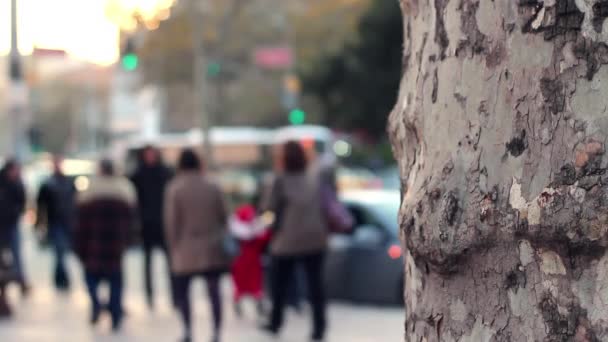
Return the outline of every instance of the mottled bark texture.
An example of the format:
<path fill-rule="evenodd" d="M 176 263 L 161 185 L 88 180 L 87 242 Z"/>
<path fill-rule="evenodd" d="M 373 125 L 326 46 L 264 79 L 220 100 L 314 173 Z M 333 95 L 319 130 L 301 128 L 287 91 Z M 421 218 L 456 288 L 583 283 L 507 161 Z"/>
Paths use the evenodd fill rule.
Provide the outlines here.
<path fill-rule="evenodd" d="M 404 14 L 404 71 L 399 101 L 391 115 L 389 129 L 402 174 L 403 204 L 400 216 L 403 240 L 406 247 L 406 340 L 411 341 L 608 341 L 608 159 L 605 154 L 608 131 L 608 46 L 608 0 L 400 0 Z"/>

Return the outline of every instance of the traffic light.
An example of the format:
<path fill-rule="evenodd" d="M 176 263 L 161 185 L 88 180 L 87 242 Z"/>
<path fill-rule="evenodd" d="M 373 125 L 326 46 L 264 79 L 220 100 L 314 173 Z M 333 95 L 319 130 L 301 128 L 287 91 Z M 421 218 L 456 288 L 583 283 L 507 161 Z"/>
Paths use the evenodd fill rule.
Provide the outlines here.
<path fill-rule="evenodd" d="M 301 82 L 299 78 L 295 75 L 292 74 L 285 76 L 283 80 L 283 86 L 285 90 L 286 91 L 292 94 L 299 94 L 301 91 Z"/>
<path fill-rule="evenodd" d="M 291 74 L 287 74 L 283 79 L 282 89 L 281 96 L 281 101 L 284 108 L 290 111 L 299 106 L 299 97 L 301 90 L 301 86 L 299 78 L 295 75 Z"/>
<path fill-rule="evenodd" d="M 139 63 L 139 59 L 137 55 L 134 53 L 130 53 L 125 55 L 122 57 L 122 67 L 127 71 L 133 71 L 137 69 Z"/>
<path fill-rule="evenodd" d="M 216 62 L 210 62 L 207 66 L 207 76 L 211 78 L 217 77 L 221 72 L 222 71 L 222 67 L 220 63 Z"/>
<path fill-rule="evenodd" d="M 10 57 L 9 67 L 9 71 L 10 79 L 14 81 L 18 81 L 23 79 L 23 70 L 20 59 L 13 56 Z"/>
<path fill-rule="evenodd" d="M 124 50 L 121 59 L 122 68 L 127 71 L 132 71 L 136 70 L 139 64 L 139 58 L 135 50 L 135 46 L 134 42 L 132 38 L 127 38 Z"/>
<path fill-rule="evenodd" d="M 41 130 L 37 127 L 30 127 L 27 133 L 29 141 L 31 151 L 35 153 L 39 153 L 43 150 L 42 141 L 42 134 Z"/>
<path fill-rule="evenodd" d="M 305 123 L 306 121 L 306 112 L 301 109 L 297 108 L 292 110 L 291 110 L 289 114 L 289 122 L 293 125 L 301 125 Z"/>

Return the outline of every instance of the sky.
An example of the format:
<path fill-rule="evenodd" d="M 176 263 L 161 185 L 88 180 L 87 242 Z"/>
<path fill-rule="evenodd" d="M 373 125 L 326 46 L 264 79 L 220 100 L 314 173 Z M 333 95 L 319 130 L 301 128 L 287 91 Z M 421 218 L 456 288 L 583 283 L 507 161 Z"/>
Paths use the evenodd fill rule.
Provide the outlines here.
<path fill-rule="evenodd" d="M 118 42 L 119 26 L 106 17 L 106 6 L 108 1 L 119 2 L 123 8 L 140 8 L 147 9 L 152 8 L 158 3 L 169 2 L 165 0 L 17 0 L 18 6 L 19 47 L 22 54 L 30 54 L 34 46 L 41 48 L 66 50 L 71 57 L 105 65 L 110 64 L 117 59 L 119 52 Z M 0 0 L 0 55 L 6 55 L 10 48 L 10 0 Z"/>

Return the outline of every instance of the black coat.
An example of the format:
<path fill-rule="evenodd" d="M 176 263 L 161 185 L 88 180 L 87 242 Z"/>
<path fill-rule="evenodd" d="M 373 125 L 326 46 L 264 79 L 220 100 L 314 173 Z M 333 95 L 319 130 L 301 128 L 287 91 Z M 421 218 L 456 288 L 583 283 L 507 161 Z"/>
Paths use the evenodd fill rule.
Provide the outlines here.
<path fill-rule="evenodd" d="M 57 174 L 49 178 L 42 186 L 39 193 L 37 202 L 38 206 L 38 210 L 40 214 L 44 215 L 50 229 L 55 226 L 61 226 L 66 229 L 70 230 L 75 222 L 75 209 L 76 191 L 73 178 Z"/>
<path fill-rule="evenodd" d="M 0 173 L 0 243 L 6 240 L 18 223 L 20 217 L 23 213 L 25 206 L 25 202 L 26 198 L 24 184 L 20 181 L 9 181 L 4 173 Z"/>
<path fill-rule="evenodd" d="M 163 238 L 163 222 L 164 196 L 166 187 L 172 176 L 171 170 L 165 166 L 161 164 L 153 167 L 140 166 L 130 178 L 134 185 L 137 194 L 139 213 L 139 218 L 142 225 L 142 233 L 144 240 L 154 240 L 153 243 L 162 242 Z"/>

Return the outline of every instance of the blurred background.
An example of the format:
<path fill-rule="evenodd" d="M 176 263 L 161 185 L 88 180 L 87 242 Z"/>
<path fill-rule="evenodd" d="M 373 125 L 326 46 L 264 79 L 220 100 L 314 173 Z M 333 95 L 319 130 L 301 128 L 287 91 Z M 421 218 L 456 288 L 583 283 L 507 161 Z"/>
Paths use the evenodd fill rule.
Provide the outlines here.
<path fill-rule="evenodd" d="M 333 142 L 326 147 L 337 152 L 344 165 L 355 168 L 342 173 L 349 184 L 372 175 L 363 169 L 371 169 L 380 177 L 390 177 L 392 158 L 385 132 L 386 117 L 395 102 L 401 67 L 402 27 L 399 8 L 395 1 L 350 0 L 91 0 L 86 2 L 59 0 L 51 2 L 39 0 L 16 0 L 16 25 L 11 32 L 11 1 L 5 0 L 0 6 L 0 55 L 0 119 L 3 128 L 0 155 L 5 156 L 16 151 L 31 160 L 46 152 L 58 152 L 78 158 L 90 158 L 135 146 L 135 141 L 158 141 L 203 139 L 210 127 L 261 128 L 258 144 L 269 130 L 291 125 L 320 125 L 331 129 Z M 11 33 L 18 38 L 11 51 Z M 229 130 L 218 136 L 234 136 Z M 394 178 L 385 181 L 394 185 Z M 363 183 L 378 185 L 375 181 Z"/>
<path fill-rule="evenodd" d="M 362 228 L 375 228 L 380 234 L 361 229 L 362 234 L 332 239 L 332 256 L 328 267 L 329 291 L 333 298 L 359 303 L 400 305 L 403 275 L 396 217 L 399 203 L 399 177 L 385 130 L 388 115 L 395 103 L 401 75 L 403 26 L 398 2 L 387 0 L 0 0 L 0 160 L 17 155 L 24 163 L 25 179 L 31 198 L 52 170 L 50 154 L 59 153 L 66 156 L 65 173 L 74 177 L 78 190 L 86 189 L 99 157 L 111 157 L 126 174 L 132 172 L 137 152 L 147 144 L 157 145 L 168 164 L 174 164 L 181 148 L 194 147 L 204 156 L 227 194 L 253 196 L 263 174 L 273 170 L 275 147 L 286 140 L 299 140 L 320 162 L 333 167 L 344 200 Z M 401 338 L 401 311 L 388 311 L 390 316 L 378 316 L 378 330 L 369 330 L 370 340 L 384 331 L 381 321 L 397 323 L 390 328 Z M 353 322 L 368 322 L 372 312 L 346 306 L 337 312 Z M 353 340 L 347 325 L 345 330 L 334 332 L 339 340 Z M 357 337 L 366 335 L 358 330 Z"/>

